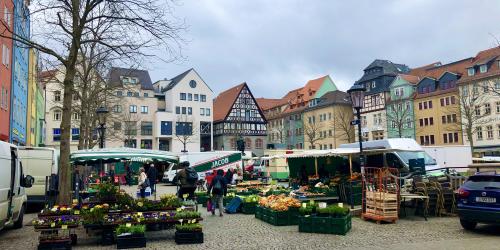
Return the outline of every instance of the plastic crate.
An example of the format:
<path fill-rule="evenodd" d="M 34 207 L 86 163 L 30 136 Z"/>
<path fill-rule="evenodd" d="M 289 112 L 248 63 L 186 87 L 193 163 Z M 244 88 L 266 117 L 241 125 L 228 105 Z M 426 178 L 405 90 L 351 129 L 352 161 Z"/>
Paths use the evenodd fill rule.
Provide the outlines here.
<path fill-rule="evenodd" d="M 116 239 L 117 249 L 121 249 L 138 248 L 142 248 L 146 247 L 146 239 L 144 235 L 129 235 L 125 236 L 118 236 Z"/>
<path fill-rule="evenodd" d="M 289 208 L 288 212 L 289 220 L 289 225 L 298 225 L 299 223 L 299 215 L 300 217 L 299 209 L 297 208 Z"/>
<path fill-rule="evenodd" d="M 255 209 L 255 218 L 260 219 L 258 220 L 262 220 L 262 207 L 258 206 L 256 206 Z"/>
<path fill-rule="evenodd" d="M 306 217 L 304 216 L 300 216 L 299 221 L 299 232 L 332 234 L 345 235 L 352 227 L 352 223 L 350 214 L 348 216 L 341 218 L 326 217 L 310 216 Z"/>
<path fill-rule="evenodd" d="M 202 205 L 204 204 L 206 208 L 206 203 L 208 199 L 208 196 L 198 196 L 197 199 L 197 204 L 202 204 Z"/>
<path fill-rule="evenodd" d="M 289 214 L 289 212 L 287 211 L 275 211 L 269 210 L 271 211 L 270 215 L 267 220 L 269 224 L 277 226 L 283 226 L 290 225 Z"/>
<path fill-rule="evenodd" d="M 257 204 L 255 203 L 242 203 L 241 208 L 243 214 L 255 214 L 256 212 Z"/>
<path fill-rule="evenodd" d="M 200 244 L 204 242 L 203 232 L 182 232 L 176 231 L 175 234 L 175 242 L 178 244 Z"/>

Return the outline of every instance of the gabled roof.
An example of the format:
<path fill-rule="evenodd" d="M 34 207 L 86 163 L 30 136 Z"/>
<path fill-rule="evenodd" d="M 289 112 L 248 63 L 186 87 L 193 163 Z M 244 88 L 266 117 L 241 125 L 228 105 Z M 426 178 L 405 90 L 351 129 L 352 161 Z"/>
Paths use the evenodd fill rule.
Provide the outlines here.
<path fill-rule="evenodd" d="M 233 105 L 240 93 L 242 89 L 246 87 L 247 85 L 245 82 L 241 84 L 240 84 L 222 92 L 214 99 L 213 104 L 213 120 L 214 122 L 218 121 L 222 121 L 226 118 L 230 111 Z"/>
<path fill-rule="evenodd" d="M 420 77 L 412 75 L 404 74 L 399 74 L 400 77 L 409 83 L 414 85 L 418 83 L 420 81 Z"/>
<path fill-rule="evenodd" d="M 311 110 L 319 108 L 333 105 L 337 104 L 338 105 L 351 105 L 350 98 L 349 100 L 349 95 L 345 92 L 337 90 L 335 91 L 330 91 L 321 96 L 319 101 L 316 106 L 304 108 L 307 110 Z"/>
<path fill-rule="evenodd" d="M 292 104 L 299 104 L 297 103 L 307 102 L 314 98 L 314 96 L 318 90 L 319 90 L 326 79 L 329 78 L 329 74 L 319 78 L 313 79 L 308 81 L 304 87 L 298 88 L 290 91 L 281 99 L 284 99 L 287 103 Z"/>
<path fill-rule="evenodd" d="M 425 77 L 429 77 L 431 78 L 438 79 L 446 72 L 454 73 L 462 76 L 466 74 L 466 69 L 470 62 L 469 62 L 471 58 L 468 58 L 457 61 L 448 64 L 431 67 L 428 67 L 424 69 L 420 68 L 418 68 L 415 70 L 410 71 L 410 75 L 414 75 L 419 77 L 422 79 Z"/>
<path fill-rule="evenodd" d="M 278 99 L 260 98 L 256 98 L 256 101 L 261 109 L 263 110 L 267 110 L 272 108 L 286 104 L 286 100 L 285 102 L 284 99 Z"/>
<path fill-rule="evenodd" d="M 496 47 L 481 51 L 474 57 L 470 59 L 470 63 L 468 67 L 478 66 L 480 65 L 489 63 L 493 61 L 500 61 L 500 46 Z M 500 67 L 499 63 L 491 63 L 486 73 L 480 73 L 478 69 L 473 76 L 469 76 L 465 73 L 459 81 L 459 83 L 465 82 L 473 80 L 481 79 L 493 76 L 500 75 Z"/>
<path fill-rule="evenodd" d="M 164 88 L 160 91 L 165 92 L 171 89 L 177 85 L 189 72 L 193 70 L 193 68 L 190 69 L 176 76 L 171 79 L 170 78 L 170 83 Z"/>
<path fill-rule="evenodd" d="M 126 68 L 112 67 L 109 74 L 109 80 L 108 84 L 110 84 L 110 86 L 123 86 L 123 84 L 119 76 L 134 77 L 138 78 L 139 82 L 141 85 L 141 89 L 146 90 L 154 90 L 154 88 L 149 74 L 147 70 L 142 70 Z"/>
<path fill-rule="evenodd" d="M 375 59 L 369 66 L 364 69 L 364 74 L 360 79 L 355 82 L 355 84 L 361 83 L 375 79 L 385 75 L 393 76 L 394 78 L 398 74 L 405 74 L 409 72 L 410 68 L 403 64 L 394 63 L 388 60 Z M 379 67 L 383 70 L 379 72 L 369 73 L 365 72 L 370 69 L 377 67 Z M 384 86 L 386 87 L 381 87 L 377 88 L 377 91 L 385 90 L 389 86 Z"/>

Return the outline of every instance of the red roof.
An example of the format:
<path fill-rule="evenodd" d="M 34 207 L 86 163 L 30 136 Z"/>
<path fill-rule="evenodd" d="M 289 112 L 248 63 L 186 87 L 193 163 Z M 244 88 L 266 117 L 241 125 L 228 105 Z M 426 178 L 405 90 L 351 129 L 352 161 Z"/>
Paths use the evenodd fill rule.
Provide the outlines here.
<path fill-rule="evenodd" d="M 257 103 L 262 110 L 266 110 L 279 106 L 286 104 L 286 101 L 283 99 L 278 99 L 260 98 L 256 98 Z"/>
<path fill-rule="evenodd" d="M 492 61 L 496 61 L 500 60 L 500 46 L 481 51 L 474 57 L 470 59 L 470 63 L 468 67 L 476 66 L 487 63 Z M 478 69 L 473 76 L 469 76 L 465 73 L 459 81 L 459 83 L 480 79 L 500 74 L 500 66 L 498 62 L 496 62 L 491 64 L 486 73 L 481 73 Z"/>
<path fill-rule="evenodd" d="M 239 94 L 244 87 L 247 86 L 246 83 L 242 83 L 223 92 L 222 92 L 214 99 L 213 104 L 214 113 L 213 116 L 213 120 L 214 122 L 223 120 L 226 118 L 230 111 Z"/>
<path fill-rule="evenodd" d="M 312 99 L 313 99 L 316 93 L 322 85 L 324 83 L 325 79 L 329 77 L 328 75 L 322 77 L 308 81 L 304 87 L 292 90 L 287 93 L 282 99 L 284 99 L 287 103 L 291 105 L 295 105 L 303 103 L 306 103 Z"/>
<path fill-rule="evenodd" d="M 403 74 L 399 74 L 400 77 L 408 82 L 412 84 L 416 84 L 420 81 L 420 77 L 412 75 Z"/>
<path fill-rule="evenodd" d="M 445 72 L 449 72 L 461 75 L 466 75 L 467 67 L 468 67 L 470 58 L 469 58 L 454 62 L 444 65 L 435 66 L 433 67 L 428 65 L 423 67 L 417 68 L 410 71 L 409 75 L 417 76 L 421 78 L 428 77 L 436 79 L 440 78 Z"/>

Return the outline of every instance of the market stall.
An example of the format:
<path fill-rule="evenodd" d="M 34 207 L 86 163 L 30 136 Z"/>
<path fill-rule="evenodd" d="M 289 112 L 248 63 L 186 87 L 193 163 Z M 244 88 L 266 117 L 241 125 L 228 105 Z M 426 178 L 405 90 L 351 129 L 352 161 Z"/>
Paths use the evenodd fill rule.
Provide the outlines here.
<path fill-rule="evenodd" d="M 180 244 L 187 243 L 203 243 L 203 234 L 200 222 L 202 218 L 200 213 L 196 211 L 196 204 L 192 201 L 179 199 L 174 195 L 163 195 L 159 200 L 135 199 L 120 189 L 115 182 L 108 179 L 95 177 L 101 181 L 81 191 L 88 192 L 90 188 L 95 195 L 92 199 L 73 199 L 73 205 L 59 205 L 49 206 L 40 212 L 33 222 L 35 230 L 41 232 L 39 246 L 43 249 L 50 249 L 56 247 L 67 249 L 77 242 L 77 236 L 74 232 L 75 228 L 84 227 L 89 235 L 96 235 L 101 237 L 101 244 L 110 244 L 117 243 L 118 248 L 134 246 L 135 247 L 144 247 L 146 243 L 144 232 L 147 228 L 152 227 L 159 229 L 168 229 L 176 227 L 175 241 Z M 124 148 L 110 148 L 94 150 L 83 150 L 72 153 L 70 157 L 73 166 L 87 166 L 93 164 L 108 164 L 125 161 L 162 163 L 167 164 L 175 164 L 179 161 L 178 157 L 167 152 Z M 77 198 L 80 191 L 76 189 L 73 198 Z"/>

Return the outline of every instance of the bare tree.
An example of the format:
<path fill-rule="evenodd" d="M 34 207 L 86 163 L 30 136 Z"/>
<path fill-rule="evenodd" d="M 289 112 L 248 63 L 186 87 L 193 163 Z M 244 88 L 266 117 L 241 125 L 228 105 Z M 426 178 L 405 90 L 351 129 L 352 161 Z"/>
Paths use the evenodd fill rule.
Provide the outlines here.
<path fill-rule="evenodd" d="M 321 137 L 320 132 L 322 128 L 318 123 L 314 122 L 304 122 L 303 129 L 304 127 L 304 134 L 305 138 L 310 145 L 311 145 L 312 149 L 315 149 L 315 142 L 318 142 L 316 141 L 321 140 Z"/>
<path fill-rule="evenodd" d="M 396 99 L 389 103 L 387 113 L 387 126 L 397 130 L 396 131 L 399 138 L 402 138 L 404 130 L 407 126 L 408 122 L 408 119 L 413 119 L 413 115 L 412 113 L 410 103 L 409 105 L 410 100 Z"/>
<path fill-rule="evenodd" d="M 285 138 L 287 130 L 286 130 L 284 125 L 283 122 L 283 118 L 278 118 L 277 121 L 278 121 L 276 126 L 273 126 L 273 127 L 271 131 L 273 134 L 277 135 L 277 138 L 273 138 L 273 142 L 276 141 L 282 144 L 285 142 Z"/>
<path fill-rule="evenodd" d="M 354 142 L 355 136 L 355 130 L 353 125 L 351 125 L 351 121 L 353 120 L 354 116 L 354 115 L 351 108 L 348 109 L 336 109 L 333 113 L 333 119 L 330 125 L 334 130 L 334 136 L 336 136 L 338 132 L 341 137 L 346 139 L 348 143 Z"/>
<path fill-rule="evenodd" d="M 189 117 L 186 115 L 179 115 L 176 120 L 177 125 L 182 124 L 183 128 L 179 130 L 176 128 L 175 134 L 175 138 L 183 144 L 183 152 L 187 152 L 187 144 L 191 142 L 197 137 L 198 131 L 198 127 L 195 120 L 191 117 Z M 177 133 L 180 132 L 182 133 Z"/>
<path fill-rule="evenodd" d="M 71 200 L 70 196 L 71 184 L 71 172 L 69 159 L 70 153 L 72 102 L 72 97 L 74 89 L 74 80 L 77 70 L 77 61 L 79 52 L 82 45 L 92 43 L 97 43 L 109 49 L 109 53 L 127 59 L 140 59 L 150 55 L 144 51 L 162 47 L 168 52 L 162 54 L 174 59 L 176 48 L 179 48 L 179 26 L 169 20 L 170 8 L 158 0 L 94 0 L 78 1 L 56 0 L 36 0 L 31 6 L 29 15 L 34 22 L 36 28 L 41 31 L 38 35 L 36 29 L 32 37 L 25 37 L 13 32 L 13 28 L 4 22 L 0 24 L 4 29 L 0 34 L 0 36 L 25 45 L 30 48 L 34 48 L 61 63 L 65 69 L 65 76 L 63 82 L 63 101 L 61 131 L 59 185 L 58 204 L 69 204 Z"/>
<path fill-rule="evenodd" d="M 487 100 L 487 95 L 479 93 L 479 85 L 469 86 L 465 85 L 460 88 L 460 92 L 458 98 L 458 105 L 447 109 L 448 113 L 453 114 L 461 115 L 461 119 L 457 119 L 456 122 L 452 117 L 452 122 L 449 128 L 459 131 L 462 129 L 470 143 L 472 155 L 474 151 L 474 135 L 480 126 L 489 122 L 487 118 L 491 113 L 491 106 L 488 112 L 485 107 L 483 111 L 483 107 Z M 488 88 L 484 85 L 484 89 Z M 447 117 L 442 119 L 448 119 Z"/>

